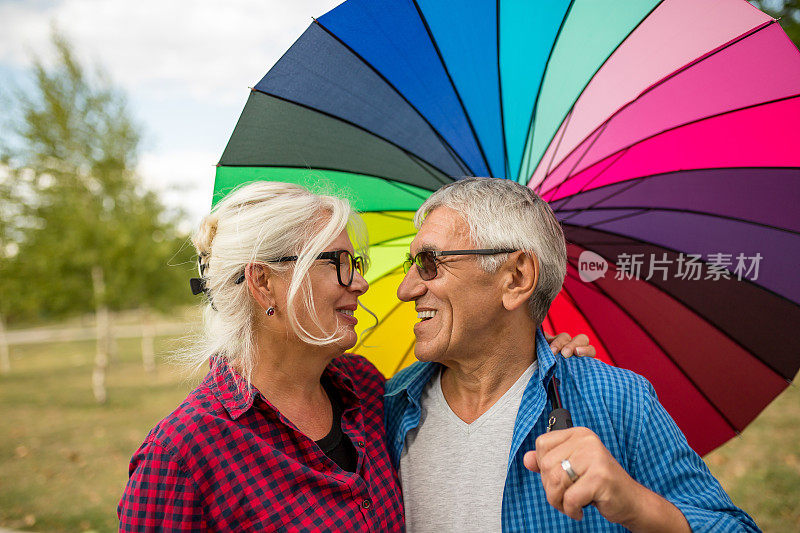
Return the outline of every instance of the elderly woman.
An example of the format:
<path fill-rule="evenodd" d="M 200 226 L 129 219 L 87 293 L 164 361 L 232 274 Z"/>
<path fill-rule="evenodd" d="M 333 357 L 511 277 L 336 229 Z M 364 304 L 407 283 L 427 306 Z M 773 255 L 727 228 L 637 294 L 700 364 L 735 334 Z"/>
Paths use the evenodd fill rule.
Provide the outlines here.
<path fill-rule="evenodd" d="M 241 188 L 226 197 L 202 223 L 193 241 L 199 254 L 203 287 L 210 301 L 206 310 L 204 340 L 189 357 L 198 366 L 210 361 L 210 372 L 186 400 L 151 431 L 131 460 L 129 481 L 118 508 L 121 530 L 216 530 L 401 531 L 403 527 L 402 498 L 384 441 L 383 406 L 384 378 L 368 360 L 345 352 L 357 343 L 355 310 L 368 285 L 363 277 L 365 260 L 357 254 L 348 235 L 364 236 L 363 223 L 342 198 L 315 195 L 294 184 L 259 182 Z M 556 339 L 559 348 L 570 340 L 565 334 Z"/>

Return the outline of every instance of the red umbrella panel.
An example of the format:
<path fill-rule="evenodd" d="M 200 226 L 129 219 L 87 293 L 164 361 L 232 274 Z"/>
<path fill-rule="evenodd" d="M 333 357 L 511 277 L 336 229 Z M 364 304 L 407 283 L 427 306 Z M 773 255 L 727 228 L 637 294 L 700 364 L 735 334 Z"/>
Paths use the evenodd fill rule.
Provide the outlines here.
<path fill-rule="evenodd" d="M 785 348 L 790 339 L 755 334 L 758 326 L 791 328 L 798 318 L 796 306 L 749 283 L 744 291 L 736 278 L 715 280 L 715 274 L 708 264 L 700 261 L 690 262 L 680 253 L 602 232 L 572 227 L 571 235 L 591 246 L 591 251 L 577 243 L 568 245 L 568 274 L 563 290 L 549 312 L 550 326 L 555 330 L 578 325 L 596 341 L 598 358 L 648 376 L 663 403 L 686 433 L 693 448 L 703 454 L 717 446 L 722 435 L 729 438 L 742 430 L 788 384 L 783 375 L 795 372 L 796 355 Z M 587 261 L 603 262 L 603 255 L 615 258 L 625 254 L 657 259 L 657 265 L 643 260 L 640 277 L 630 270 L 608 261 L 605 276 L 587 282 Z M 768 360 L 753 356 L 754 352 L 776 354 Z"/>

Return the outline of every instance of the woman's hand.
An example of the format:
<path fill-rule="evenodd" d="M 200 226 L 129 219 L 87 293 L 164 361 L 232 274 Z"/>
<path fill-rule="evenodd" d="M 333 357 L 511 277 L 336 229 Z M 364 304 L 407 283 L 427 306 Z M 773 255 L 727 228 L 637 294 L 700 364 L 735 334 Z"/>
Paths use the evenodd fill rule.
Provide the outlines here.
<path fill-rule="evenodd" d="M 589 342 L 588 336 L 584 334 L 578 334 L 573 338 L 567 333 L 563 332 L 551 337 L 545 332 L 545 336 L 550 345 L 551 349 L 554 354 L 560 352 L 565 357 L 569 357 L 573 355 L 594 357 L 596 354 L 596 350 Z"/>

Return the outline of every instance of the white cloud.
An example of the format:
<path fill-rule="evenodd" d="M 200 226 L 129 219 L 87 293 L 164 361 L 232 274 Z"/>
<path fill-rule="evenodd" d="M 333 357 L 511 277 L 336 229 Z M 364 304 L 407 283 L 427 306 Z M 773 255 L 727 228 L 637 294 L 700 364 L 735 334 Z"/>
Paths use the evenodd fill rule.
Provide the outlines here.
<path fill-rule="evenodd" d="M 196 225 L 199 221 L 210 209 L 216 167 L 208 162 L 217 160 L 219 154 L 211 152 L 191 151 L 171 151 L 169 152 L 146 152 L 141 158 L 137 170 L 147 188 L 157 192 L 166 205 L 183 208 L 188 214 L 190 223 Z"/>
<path fill-rule="evenodd" d="M 74 46 L 76 54 L 85 63 L 102 65 L 115 83 L 130 95 L 134 115 L 143 118 L 147 141 L 138 170 L 148 187 L 159 192 L 166 205 L 185 208 L 193 225 L 209 210 L 216 164 L 249 91 L 313 20 L 339 4 L 341 0 L 195 0 L 189 3 L 170 0 L 139 0 L 135 2 L 103 0 L 0 0 L 0 66 L 11 74 L 30 65 L 32 51 L 46 60 L 52 51 L 49 43 L 50 27 L 54 23 Z"/>
<path fill-rule="evenodd" d="M 43 55 L 48 51 L 49 26 L 53 23 L 73 42 L 79 57 L 105 65 L 115 81 L 130 91 L 143 92 L 150 98 L 160 95 L 166 98 L 183 93 L 198 100 L 238 101 L 246 88 L 255 84 L 260 78 L 311 22 L 311 16 L 319 16 L 341 2 L 334 0 L 242 0 L 181 2 L 165 0 L 140 0 L 134 3 L 105 0 L 63 0 L 58 2 L 0 2 L 0 20 L 3 26 L 0 36 L 0 62 L 22 65 L 29 63 L 31 50 Z"/>

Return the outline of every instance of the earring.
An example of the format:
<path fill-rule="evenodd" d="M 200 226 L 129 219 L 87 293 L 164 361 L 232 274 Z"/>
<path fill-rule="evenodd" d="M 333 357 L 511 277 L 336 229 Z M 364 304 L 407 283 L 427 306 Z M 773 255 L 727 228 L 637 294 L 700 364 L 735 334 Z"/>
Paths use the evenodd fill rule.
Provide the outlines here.
<path fill-rule="evenodd" d="M 269 316 L 273 316 L 275 313 L 275 308 L 273 307 L 269 307 L 266 311 L 266 315 Z"/>

